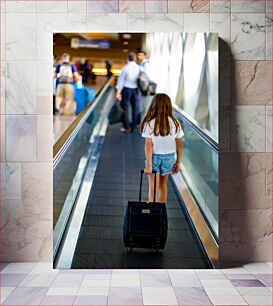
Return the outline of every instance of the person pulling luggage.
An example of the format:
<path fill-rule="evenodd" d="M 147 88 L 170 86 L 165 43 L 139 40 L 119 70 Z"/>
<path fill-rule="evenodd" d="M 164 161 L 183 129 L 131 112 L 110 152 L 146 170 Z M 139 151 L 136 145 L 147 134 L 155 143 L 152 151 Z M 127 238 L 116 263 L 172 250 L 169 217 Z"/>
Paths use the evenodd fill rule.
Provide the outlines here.
<path fill-rule="evenodd" d="M 145 147 L 146 165 L 144 172 L 148 174 L 149 184 L 149 202 L 153 202 L 154 187 L 156 191 L 156 202 L 161 203 L 166 203 L 167 199 L 167 182 L 169 173 L 177 173 L 179 172 L 182 155 L 182 138 L 184 133 L 178 120 L 174 117 L 172 107 L 171 99 L 167 94 L 159 93 L 154 96 L 145 116 L 142 121 L 140 126 L 141 136 L 145 138 Z M 157 182 L 155 187 L 152 175 L 153 171 L 157 173 L 156 182 Z"/>

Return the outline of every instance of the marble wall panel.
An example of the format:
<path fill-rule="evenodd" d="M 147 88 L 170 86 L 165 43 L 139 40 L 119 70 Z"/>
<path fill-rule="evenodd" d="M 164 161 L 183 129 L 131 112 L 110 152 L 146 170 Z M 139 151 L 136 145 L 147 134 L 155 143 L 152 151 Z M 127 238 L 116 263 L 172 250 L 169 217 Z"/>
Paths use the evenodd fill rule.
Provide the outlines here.
<path fill-rule="evenodd" d="M 266 210 L 248 210 L 234 211 L 224 210 L 220 211 L 220 220 L 221 224 L 220 235 L 221 242 L 220 253 L 221 262 L 232 262 L 241 263 L 262 261 L 266 261 L 272 257 L 272 209 L 268 209 Z"/>
<path fill-rule="evenodd" d="M 231 9 L 231 0 L 210 0 L 210 12 L 213 13 L 215 12 L 220 13 L 230 13 Z"/>
<path fill-rule="evenodd" d="M 266 135 L 265 118 L 265 106 L 236 106 L 231 108 L 231 152 L 265 152 Z"/>
<path fill-rule="evenodd" d="M 231 153 L 226 153 L 220 157 L 220 170 L 221 168 L 220 185 L 221 203 L 220 205 L 221 209 L 229 210 L 257 210 L 270 209 L 272 206 L 272 187 L 270 183 L 268 175 L 272 170 L 272 157 L 270 153 L 243 153 L 239 154 Z"/>
<path fill-rule="evenodd" d="M 1 139 L 0 154 L 0 162 L 4 162 L 6 158 L 5 149 L 6 151 L 6 143 L 5 145 L 6 140 L 5 123 L 5 115 L 0 115 L 0 135 Z"/>
<path fill-rule="evenodd" d="M 184 14 L 184 32 L 209 32 L 209 26 L 210 28 L 209 19 L 209 14 L 203 13 L 187 13 L 189 14 Z"/>
<path fill-rule="evenodd" d="M 266 41 L 265 28 L 265 14 L 259 13 L 255 14 L 239 13 L 231 13 L 231 47 L 232 55 L 235 60 L 264 60 L 265 58 Z"/>
<path fill-rule="evenodd" d="M 272 152 L 272 106 L 266 106 L 266 152 Z"/>
<path fill-rule="evenodd" d="M 128 22 L 127 20 L 128 26 L 128 31 L 141 32 L 145 32 L 145 22 L 144 13 L 128 13 Z"/>
<path fill-rule="evenodd" d="M 36 13 L 6 13 L 6 44 L 5 42 L 6 50 L 6 60 L 36 60 Z"/>
<path fill-rule="evenodd" d="M 6 95 L 5 91 L 6 85 L 6 68 L 5 63 L 4 61 L 0 61 L 0 79 L 1 77 L 0 86 L 0 114 L 5 114 L 6 110 L 6 104 L 5 100 Z"/>
<path fill-rule="evenodd" d="M 265 12 L 266 6 L 266 0 L 251 0 L 245 1 L 231 0 L 231 12 L 238 12 L 257 13 L 261 13 Z"/>
<path fill-rule="evenodd" d="M 190 13 L 208 13 L 209 11 L 209 1 L 207 0 L 185 0 L 181 1 L 173 0 L 169 0 L 168 3 L 168 11 L 171 12 Z"/>
<path fill-rule="evenodd" d="M 155 14 L 149 13 L 151 14 L 145 14 L 144 18 L 145 24 L 145 32 L 168 32 L 170 31 L 179 32 L 183 31 L 183 14 L 177 13 L 166 13 L 168 14 L 160 13 Z"/>
<path fill-rule="evenodd" d="M 213 32 L 218 33 L 219 37 L 227 44 L 230 44 L 230 14 L 228 13 L 211 13 L 210 16 L 210 32 Z"/>
<path fill-rule="evenodd" d="M 98 13 L 96 12 L 107 13 L 117 13 L 119 9 L 119 5 L 118 0 L 107 0 L 97 1 L 91 0 L 93 1 L 87 1 L 87 12 Z"/>
<path fill-rule="evenodd" d="M 145 2 L 146 8 L 146 10 L 145 11 L 149 13 L 167 13 L 168 11 L 168 0 L 164 0 L 158 1 L 150 0 Z"/>
<path fill-rule="evenodd" d="M 87 18 L 86 13 L 69 13 L 68 16 L 68 32 L 86 32 L 87 24 Z"/>
<path fill-rule="evenodd" d="M 10 61 L 6 63 L 6 83 L 5 94 L 6 114 L 36 114 L 36 63 L 32 61 L 18 62 L 20 61 Z"/>
<path fill-rule="evenodd" d="M 53 110 L 52 101 L 52 97 L 51 95 L 49 96 L 37 96 L 36 101 L 37 115 L 52 115 Z M 51 121 L 52 123 L 52 120 Z"/>
<path fill-rule="evenodd" d="M 36 120 L 36 116 L 32 115 L 6 115 L 6 161 L 11 162 L 36 162 L 36 131 L 37 127 Z"/>
<path fill-rule="evenodd" d="M 21 199 L 21 163 L 5 163 L 5 168 L 3 173 L 2 174 L 5 178 L 5 188 L 4 199 Z"/>
<path fill-rule="evenodd" d="M 1 20 L 0 21 L 0 27 L 1 25 L 0 33 L 1 37 L 0 52 L 0 59 L 1 61 L 6 59 L 6 43 L 5 45 L 6 39 L 6 14 L 1 12 L 0 15 Z"/>
<path fill-rule="evenodd" d="M 105 31 L 112 32 L 122 32 L 127 30 L 127 14 L 123 13 L 118 14 L 110 13 L 98 13 L 94 14 L 92 13 L 88 13 L 87 16 L 87 31 L 91 31 L 89 32 L 96 31 L 101 32 Z"/>
<path fill-rule="evenodd" d="M 52 117 L 49 115 L 40 115 L 38 116 L 37 117 L 37 161 L 45 161 L 49 162 L 52 160 L 53 152 L 53 142 L 54 144 L 53 137 L 53 126 Z"/>
<path fill-rule="evenodd" d="M 86 13 L 87 9 L 87 1 L 79 0 L 72 1 L 74 0 L 70 1 L 68 1 L 68 13 Z"/>
<path fill-rule="evenodd" d="M 271 104 L 272 98 L 272 83 L 271 79 L 272 71 L 272 61 L 234 61 L 232 64 L 232 75 L 235 77 L 231 83 L 231 94 L 232 92 L 231 101 L 231 105 L 266 105 Z"/>
<path fill-rule="evenodd" d="M 271 60 L 272 62 L 272 13 L 269 13 L 273 11 L 271 10 L 270 12 L 266 13 L 266 22 L 265 20 L 266 28 L 266 60 Z"/>
<path fill-rule="evenodd" d="M 67 24 L 67 14 L 61 13 L 39 13 L 37 19 L 37 33 L 40 33 L 37 36 L 37 61 L 41 60 L 48 61 L 53 60 L 53 33 L 64 32 L 68 31 Z M 52 69 L 49 66 L 48 69 Z"/>
<path fill-rule="evenodd" d="M 48 1 L 45 0 L 41 1 L 37 1 L 37 12 L 40 13 L 67 13 L 68 4 L 68 0 Z"/>
<path fill-rule="evenodd" d="M 36 13 L 37 5 L 37 1 L 16 1 L 12 1 L 12 0 L 6 2 L 6 12 L 9 13 Z"/>
<path fill-rule="evenodd" d="M 144 1 L 132 0 L 119 0 L 119 12 L 121 13 L 138 12 L 144 12 L 145 10 L 145 3 Z"/>

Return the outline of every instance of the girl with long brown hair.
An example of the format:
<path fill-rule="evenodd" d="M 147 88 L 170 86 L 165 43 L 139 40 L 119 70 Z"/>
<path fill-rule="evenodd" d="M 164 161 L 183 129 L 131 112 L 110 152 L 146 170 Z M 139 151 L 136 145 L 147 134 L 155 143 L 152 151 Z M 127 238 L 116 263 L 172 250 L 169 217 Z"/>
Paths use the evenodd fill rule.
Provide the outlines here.
<path fill-rule="evenodd" d="M 182 156 L 182 138 L 184 134 L 179 122 L 173 115 L 172 108 L 172 104 L 169 96 L 163 93 L 159 93 L 154 96 L 145 116 L 142 121 L 140 129 L 141 131 L 142 137 L 145 137 L 145 147 L 146 165 L 144 172 L 148 174 L 149 184 L 149 202 L 153 202 L 154 187 L 156 190 L 156 202 L 166 203 L 167 199 L 167 182 L 169 173 L 178 173 L 180 168 L 180 164 Z M 157 186 L 154 186 L 154 181 L 152 175 L 152 171 L 155 171 L 157 176 Z"/>

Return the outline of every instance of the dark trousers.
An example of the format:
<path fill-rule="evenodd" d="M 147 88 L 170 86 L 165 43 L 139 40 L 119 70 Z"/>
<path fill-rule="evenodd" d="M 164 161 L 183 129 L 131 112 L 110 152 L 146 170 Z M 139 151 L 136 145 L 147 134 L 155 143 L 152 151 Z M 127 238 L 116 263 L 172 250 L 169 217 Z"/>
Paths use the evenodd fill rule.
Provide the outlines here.
<path fill-rule="evenodd" d="M 137 122 L 137 116 L 139 115 L 140 109 L 140 97 L 138 88 L 133 89 L 131 88 L 124 87 L 122 90 L 122 98 L 121 105 L 124 111 L 122 120 L 124 129 L 128 129 L 130 128 L 135 129 Z M 131 104 L 132 114 L 132 120 L 131 125 L 130 127 L 129 116 L 129 107 Z"/>

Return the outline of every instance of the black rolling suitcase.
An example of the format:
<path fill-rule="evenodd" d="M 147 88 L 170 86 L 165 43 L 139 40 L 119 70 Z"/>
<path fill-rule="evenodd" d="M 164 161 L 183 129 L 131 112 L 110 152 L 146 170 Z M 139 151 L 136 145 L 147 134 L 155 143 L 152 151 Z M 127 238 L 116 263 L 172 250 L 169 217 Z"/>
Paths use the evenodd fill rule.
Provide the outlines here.
<path fill-rule="evenodd" d="M 153 248 L 157 250 L 160 249 L 164 249 L 167 237 L 168 228 L 168 224 L 166 207 L 164 203 L 155 203 L 155 192 L 154 195 L 154 203 L 141 202 L 142 180 L 144 170 L 141 170 L 140 184 L 139 197 L 139 201 L 128 201 L 127 209 L 125 215 L 123 231 L 123 238 L 125 246 L 131 249 L 134 248 Z M 156 175 L 153 171 L 155 178 L 155 187 L 156 185 Z"/>

